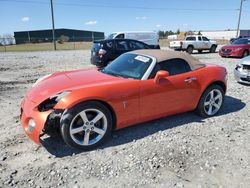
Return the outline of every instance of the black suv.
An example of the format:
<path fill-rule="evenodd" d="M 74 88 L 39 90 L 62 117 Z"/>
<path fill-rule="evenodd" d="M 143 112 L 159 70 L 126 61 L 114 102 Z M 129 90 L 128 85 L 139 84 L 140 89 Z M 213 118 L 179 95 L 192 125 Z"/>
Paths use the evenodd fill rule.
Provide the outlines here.
<path fill-rule="evenodd" d="M 91 64 L 93 64 L 101 68 L 101 67 L 105 67 L 108 63 L 116 58 L 122 54 L 127 52 L 130 51 L 141 49 L 153 49 L 150 46 L 142 42 L 136 40 L 128 39 L 105 39 L 107 40 L 102 40 L 94 41 L 92 46 L 91 53 Z"/>

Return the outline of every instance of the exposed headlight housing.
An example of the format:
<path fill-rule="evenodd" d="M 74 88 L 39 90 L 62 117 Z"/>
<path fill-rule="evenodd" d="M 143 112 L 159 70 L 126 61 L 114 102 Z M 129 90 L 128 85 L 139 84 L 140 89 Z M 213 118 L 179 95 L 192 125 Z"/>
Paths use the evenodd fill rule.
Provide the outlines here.
<path fill-rule="evenodd" d="M 54 107 L 60 100 L 72 92 L 70 91 L 65 91 L 60 93 L 59 93 L 53 96 L 52 96 L 44 101 L 38 106 L 38 110 L 41 111 L 46 111 L 54 108 Z"/>
<path fill-rule="evenodd" d="M 57 102 L 59 101 L 67 95 L 71 93 L 71 91 L 65 91 L 63 92 L 62 92 L 50 97 L 49 99 L 55 99 L 56 103 Z"/>
<path fill-rule="evenodd" d="M 40 82 L 48 77 L 52 75 L 53 74 L 50 74 L 46 75 L 38 79 L 32 86 L 33 88 L 35 86 Z"/>

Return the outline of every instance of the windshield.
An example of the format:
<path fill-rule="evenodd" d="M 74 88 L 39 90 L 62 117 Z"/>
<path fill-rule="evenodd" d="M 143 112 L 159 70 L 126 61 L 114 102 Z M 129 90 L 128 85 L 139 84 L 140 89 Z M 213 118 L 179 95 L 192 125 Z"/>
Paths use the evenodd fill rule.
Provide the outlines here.
<path fill-rule="evenodd" d="M 248 39 L 237 39 L 239 40 L 235 40 L 232 44 L 248 44 Z"/>
<path fill-rule="evenodd" d="M 107 66 L 103 69 L 100 71 L 103 72 L 103 73 L 115 76 L 127 78 L 141 79 L 152 62 L 153 60 L 150 58 L 142 55 L 127 53 L 129 54 L 124 54 L 120 56 Z"/>
<path fill-rule="evenodd" d="M 113 39 L 116 34 L 117 33 L 112 33 L 114 34 L 110 34 L 107 38 L 108 39 Z"/>

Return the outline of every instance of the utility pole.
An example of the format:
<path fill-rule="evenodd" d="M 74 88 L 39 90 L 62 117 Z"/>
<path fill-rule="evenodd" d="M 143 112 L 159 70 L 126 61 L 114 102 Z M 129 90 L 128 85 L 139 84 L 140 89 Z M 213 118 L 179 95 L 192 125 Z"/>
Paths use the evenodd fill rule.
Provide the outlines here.
<path fill-rule="evenodd" d="M 27 31 L 28 37 L 28 42 L 30 43 L 31 42 L 30 37 L 29 30 Z"/>
<path fill-rule="evenodd" d="M 239 35 L 240 23 L 241 19 L 242 7 L 243 1 L 244 1 L 246 0 L 241 0 L 239 14 L 238 22 L 237 31 L 236 38 L 240 36 L 237 35 Z"/>
<path fill-rule="evenodd" d="M 54 50 L 56 50 L 56 45 L 55 36 L 55 32 L 54 19 L 53 4 L 53 0 L 50 0 L 51 5 L 51 9 L 52 23 L 52 30 L 53 40 L 54 46 Z"/>
<path fill-rule="evenodd" d="M 94 34 L 92 30 L 92 43 L 94 40 Z"/>

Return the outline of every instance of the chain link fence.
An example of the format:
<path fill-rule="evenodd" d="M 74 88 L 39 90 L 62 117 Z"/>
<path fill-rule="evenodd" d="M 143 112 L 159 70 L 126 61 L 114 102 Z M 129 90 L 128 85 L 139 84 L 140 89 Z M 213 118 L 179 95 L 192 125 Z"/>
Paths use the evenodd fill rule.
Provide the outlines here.
<path fill-rule="evenodd" d="M 4 37 L 6 38 L 0 38 L 0 52 L 22 51 L 47 51 L 54 50 L 54 46 L 53 39 L 51 38 L 28 38 L 30 37 L 24 38 L 16 38 L 12 37 L 8 38 Z M 59 50 L 73 50 L 90 49 L 94 40 L 99 40 L 104 38 L 92 37 L 69 37 L 62 35 L 56 39 L 56 49 Z"/>
<path fill-rule="evenodd" d="M 54 46 L 52 38 L 31 38 L 29 39 L 25 38 L 21 38 L 18 42 L 17 40 L 16 42 L 14 38 L 0 38 L 0 52 L 7 52 L 28 51 L 52 51 L 54 50 Z M 86 50 L 90 49 L 94 40 L 98 40 L 98 38 L 94 38 L 92 39 L 88 37 L 89 38 L 80 37 L 82 38 L 73 38 L 69 39 L 66 37 L 59 37 L 56 41 L 56 49 L 59 50 Z M 167 47 L 169 46 L 169 42 L 174 40 L 164 38 L 160 38 L 159 43 L 160 47 Z M 219 45 L 222 45 L 229 44 L 229 40 L 216 40 Z"/>

